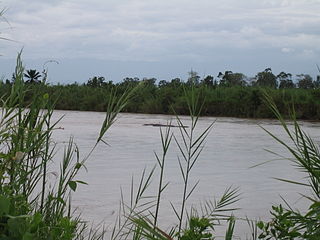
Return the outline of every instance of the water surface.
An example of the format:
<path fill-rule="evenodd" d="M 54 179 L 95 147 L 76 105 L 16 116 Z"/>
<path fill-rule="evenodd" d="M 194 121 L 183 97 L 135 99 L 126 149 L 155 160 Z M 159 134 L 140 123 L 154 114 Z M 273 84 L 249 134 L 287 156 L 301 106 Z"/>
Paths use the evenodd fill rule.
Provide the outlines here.
<path fill-rule="evenodd" d="M 304 175 L 298 172 L 291 163 L 265 150 L 289 156 L 282 146 L 276 143 L 260 126 L 267 128 L 281 138 L 286 139 L 285 135 L 280 125 L 274 120 L 256 120 L 229 118 L 216 118 L 206 117 L 199 120 L 199 133 L 214 121 L 213 128 L 206 141 L 204 149 L 191 174 L 191 183 L 200 182 L 189 202 L 196 205 L 202 201 L 218 197 L 230 186 L 240 188 L 241 200 L 234 206 L 242 208 L 234 213 L 237 217 L 267 220 L 270 216 L 269 212 L 272 204 L 281 203 L 280 195 L 285 198 L 296 207 L 304 208 L 306 204 L 297 193 L 306 193 L 304 188 L 275 180 L 274 178 L 282 178 L 303 181 Z M 171 120 L 172 116 L 137 114 L 120 114 L 118 119 L 103 139 L 110 145 L 100 144 L 94 151 L 86 164 L 88 171 L 80 174 L 79 179 L 87 182 L 88 186 L 84 185 L 79 187 L 73 199 L 75 205 L 84 217 L 97 223 L 103 221 L 108 226 L 113 223 L 118 210 L 121 187 L 125 196 L 128 200 L 132 176 L 137 180 L 144 168 L 151 169 L 156 163 L 154 152 L 161 154 L 161 147 L 159 127 L 146 126 L 143 124 L 164 124 Z M 58 126 L 62 128 L 54 133 L 54 138 L 58 145 L 58 149 L 62 150 L 64 145 L 72 135 L 81 152 L 81 156 L 85 157 L 94 145 L 104 118 L 104 113 L 89 112 L 55 111 L 55 119 L 65 115 Z M 179 155 L 176 145 L 173 141 L 166 163 L 165 180 L 170 183 L 163 196 L 163 204 L 161 210 L 160 224 L 166 227 L 168 222 L 176 222 L 174 215 L 169 202 L 179 206 L 182 192 L 182 180 L 177 159 Z M 316 139 L 319 139 L 319 123 L 302 122 L 304 130 Z M 244 232 L 249 232 L 245 224 L 239 223 L 236 230 L 239 236 L 245 236 Z M 150 186 L 149 193 L 153 195 L 156 191 L 155 184 Z M 172 128 L 173 132 L 179 140 L 179 132 L 178 128 Z M 252 168 L 251 167 L 272 160 L 276 160 L 263 165 Z M 189 122 L 187 117 L 182 117 L 187 126 Z M 62 155 L 57 154 L 57 158 Z"/>

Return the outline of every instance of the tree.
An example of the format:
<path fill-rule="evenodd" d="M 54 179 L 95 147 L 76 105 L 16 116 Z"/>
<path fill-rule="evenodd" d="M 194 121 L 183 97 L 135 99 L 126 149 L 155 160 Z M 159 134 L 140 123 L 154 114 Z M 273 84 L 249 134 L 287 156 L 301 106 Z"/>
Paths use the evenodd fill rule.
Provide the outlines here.
<path fill-rule="evenodd" d="M 266 68 L 264 71 L 260 72 L 256 75 L 256 81 L 255 85 L 257 86 L 266 87 L 277 88 L 277 79 L 275 75 L 272 72 L 271 68 Z"/>
<path fill-rule="evenodd" d="M 132 87 L 136 86 L 139 82 L 140 81 L 139 78 L 136 77 L 132 78 L 127 77 L 125 78 L 124 78 L 121 84 L 122 85 L 128 86 L 132 86 Z"/>
<path fill-rule="evenodd" d="M 40 80 L 38 80 L 41 76 L 41 74 L 37 71 L 33 69 L 29 69 L 31 70 L 27 70 L 25 74 L 24 72 L 24 77 L 27 78 L 26 83 L 40 83 Z"/>
<path fill-rule="evenodd" d="M 294 88 L 295 86 L 295 85 L 292 80 L 292 74 L 290 73 L 286 73 L 282 71 L 283 72 L 280 72 L 277 76 L 278 81 L 279 79 L 279 87 L 280 89 L 289 88 Z"/>
<path fill-rule="evenodd" d="M 158 86 L 159 88 L 167 86 L 169 83 L 165 80 L 160 80 L 158 84 Z"/>
<path fill-rule="evenodd" d="M 157 79 L 155 78 L 143 78 L 143 82 L 147 85 L 145 86 L 154 87 Z"/>
<path fill-rule="evenodd" d="M 201 84 L 205 85 L 206 86 L 212 87 L 214 85 L 214 81 L 212 80 L 214 80 L 213 76 L 209 75 L 205 77 L 201 82 Z"/>
<path fill-rule="evenodd" d="M 315 82 L 314 80 L 314 87 L 316 88 L 320 88 L 320 75 L 317 75 L 316 80 Z"/>
<path fill-rule="evenodd" d="M 298 87 L 301 88 L 306 89 L 310 89 L 314 88 L 314 85 L 313 80 L 311 76 L 307 74 L 299 74 L 298 76 L 297 74 L 298 82 Z"/>
<path fill-rule="evenodd" d="M 105 84 L 104 80 L 105 82 L 105 78 L 100 76 L 101 77 L 93 76 L 95 77 L 91 78 L 88 80 L 86 85 L 92 87 L 101 87 Z"/>
<path fill-rule="evenodd" d="M 223 86 L 228 86 L 226 87 L 235 86 L 245 86 L 246 84 L 246 80 L 245 82 L 246 77 L 244 74 L 240 73 L 234 73 L 231 71 L 225 71 L 225 73 L 219 72 L 218 77 L 219 79 L 220 77 L 220 85 Z"/>
<path fill-rule="evenodd" d="M 175 78 L 171 80 L 170 85 L 170 86 L 175 87 L 180 87 L 182 84 L 182 82 L 180 78 Z"/>

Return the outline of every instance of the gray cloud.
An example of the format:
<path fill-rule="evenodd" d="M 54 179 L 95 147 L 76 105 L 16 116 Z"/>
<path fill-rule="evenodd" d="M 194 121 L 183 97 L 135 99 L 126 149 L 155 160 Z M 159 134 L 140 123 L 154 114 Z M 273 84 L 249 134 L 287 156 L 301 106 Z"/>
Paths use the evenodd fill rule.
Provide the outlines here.
<path fill-rule="evenodd" d="M 154 0 L 126 0 L 114 1 L 94 0 L 90 1 L 80 0 L 54 0 L 49 1 L 33 0 L 5 0 L 2 5 L 8 6 L 7 17 L 13 29 L 5 31 L 5 36 L 15 40 L 20 43 L 6 43 L 5 49 L 0 49 L 7 58 L 14 57 L 17 51 L 24 45 L 24 55 L 28 58 L 75 58 L 88 58 L 106 60 L 160 62 L 171 60 L 178 61 L 198 61 L 212 62 L 217 58 L 225 58 L 217 54 L 223 53 L 232 60 L 233 53 L 242 54 L 249 52 L 263 52 L 263 49 L 274 54 L 273 58 L 288 57 L 315 60 L 320 57 L 320 16 L 318 12 L 320 8 L 320 0 L 201 0 L 197 1 L 185 0 L 166 0 L 162 1 Z M 268 61 L 273 62 L 271 57 Z"/>

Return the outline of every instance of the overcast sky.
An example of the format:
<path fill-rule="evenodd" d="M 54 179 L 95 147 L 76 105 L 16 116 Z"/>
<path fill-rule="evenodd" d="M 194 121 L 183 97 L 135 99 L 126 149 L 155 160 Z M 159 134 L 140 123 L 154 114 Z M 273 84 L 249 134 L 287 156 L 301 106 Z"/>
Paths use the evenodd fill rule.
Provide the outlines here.
<path fill-rule="evenodd" d="M 320 0 L 160 0 L 29 0 L 1 0 L 0 7 L 7 7 L 5 16 L 10 25 L 3 21 L 0 24 L 0 36 L 12 39 L 17 42 L 0 41 L 0 75 L 10 78 L 17 52 L 23 47 L 23 58 L 27 69 L 36 69 L 40 71 L 47 60 L 57 60 L 60 64 L 48 63 L 50 79 L 53 83 L 84 82 L 93 76 L 103 76 L 110 80 L 119 81 L 126 77 L 153 77 L 170 80 L 175 77 L 186 78 L 187 72 L 193 69 L 203 76 L 210 74 L 216 76 L 219 71 L 230 70 L 252 76 L 270 66 L 275 74 L 284 71 L 295 74 L 308 73 L 314 77 L 318 73 L 316 64 L 320 64 Z"/>

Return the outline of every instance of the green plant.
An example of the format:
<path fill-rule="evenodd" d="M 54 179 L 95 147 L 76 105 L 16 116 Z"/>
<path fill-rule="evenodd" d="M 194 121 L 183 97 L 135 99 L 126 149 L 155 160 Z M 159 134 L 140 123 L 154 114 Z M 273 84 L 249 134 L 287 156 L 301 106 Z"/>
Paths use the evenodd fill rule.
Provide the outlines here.
<path fill-rule="evenodd" d="M 279 180 L 290 183 L 304 186 L 310 189 L 312 193 L 310 196 L 302 195 L 306 200 L 310 201 L 309 209 L 305 214 L 301 213 L 297 210 L 295 210 L 284 200 L 288 208 L 285 208 L 281 205 L 272 207 L 272 211 L 271 213 L 273 217 L 271 221 L 267 223 L 260 222 L 256 225 L 263 231 L 258 238 L 263 239 L 294 239 L 298 238 L 315 240 L 320 238 L 320 153 L 318 145 L 315 142 L 308 134 L 303 131 L 296 119 L 294 110 L 292 110 L 292 128 L 286 123 L 273 100 L 266 93 L 265 95 L 266 103 L 277 117 L 288 137 L 290 142 L 284 141 L 266 129 L 262 128 L 280 144 L 288 150 L 293 157 L 288 159 L 293 162 L 298 169 L 306 175 L 306 182 L 299 182 L 286 179 L 277 179 Z"/>
<path fill-rule="evenodd" d="M 168 183 L 164 183 L 164 172 L 165 168 L 166 158 L 173 135 L 172 135 L 170 126 L 172 122 L 169 122 L 167 127 L 163 133 L 162 129 L 160 129 L 161 140 L 162 146 L 162 150 L 163 150 L 161 158 L 159 157 L 157 153 L 155 153 L 155 156 L 157 160 L 160 170 L 158 189 L 157 197 L 156 206 L 154 217 L 154 222 L 153 224 L 156 228 L 157 224 L 158 218 L 160 208 L 161 196 L 162 193 L 168 185 Z"/>
<path fill-rule="evenodd" d="M 71 195 L 77 188 L 77 184 L 87 184 L 77 178 L 78 173 L 84 168 L 86 162 L 99 142 L 104 142 L 103 137 L 114 122 L 118 113 L 124 108 L 131 97 L 134 89 L 125 91 L 120 96 L 115 90 L 110 96 L 108 103 L 108 109 L 98 138 L 90 153 L 84 159 L 80 159 L 79 150 L 71 137 L 65 148 L 56 181 L 48 183 L 48 176 L 51 163 L 55 160 L 54 155 L 56 145 L 51 138 L 52 134 L 60 120 L 53 122 L 52 117 L 56 101 L 48 92 L 44 81 L 34 84 L 25 85 L 23 78 L 24 69 L 20 53 L 17 58 L 15 74 L 15 80 L 8 95 L 2 98 L 2 103 L 0 123 L 0 239 L 18 240 L 23 239 L 61 239 L 65 240 L 78 239 L 101 239 L 104 233 L 99 234 L 96 230 L 88 230 L 87 225 L 78 217 L 72 215 Z"/>
<path fill-rule="evenodd" d="M 195 240 L 208 239 L 212 239 L 212 233 L 208 232 L 208 230 L 211 226 L 209 219 L 205 218 L 200 218 L 200 219 L 196 217 L 191 217 L 188 223 L 189 225 L 187 229 L 182 231 L 182 235 L 180 239 L 183 240 Z"/>
<path fill-rule="evenodd" d="M 19 54 L 17 60 L 17 64 L 15 72 L 16 79 L 12 87 L 10 95 L 3 101 L 0 128 L 1 159 L 0 164 L 1 173 L 0 182 L 0 195 L 10 204 L 6 211 L 2 211 L 2 226 L 1 237 L 6 238 L 19 239 L 26 238 L 32 234 L 42 239 L 49 228 L 61 229 L 61 220 L 69 221 L 70 226 L 74 224 L 69 214 L 64 216 L 68 208 L 68 187 L 69 182 L 59 183 L 60 191 L 56 194 L 52 192 L 48 193 L 46 180 L 47 170 L 47 164 L 52 160 L 54 147 L 51 147 L 51 134 L 57 122 L 52 124 L 51 119 L 54 107 L 54 102 L 50 101 L 49 96 L 40 86 L 32 97 L 30 105 L 24 106 L 24 99 L 28 90 L 23 81 L 23 73 L 24 69 L 21 60 L 21 54 Z M 63 162 L 65 168 L 76 168 L 71 166 L 71 161 L 64 157 Z M 40 218 L 43 224 L 34 231 L 35 220 Z M 61 175 L 60 178 L 68 177 L 66 175 Z M 67 180 L 72 180 L 73 176 Z M 55 196 L 56 201 L 52 201 Z"/>
<path fill-rule="evenodd" d="M 181 153 L 182 159 L 178 158 L 184 185 L 183 188 L 183 194 L 181 204 L 181 209 L 179 214 L 176 209 L 177 208 L 173 208 L 177 216 L 179 221 L 178 232 L 180 232 L 182 228 L 183 218 L 185 213 L 185 209 L 186 203 L 188 199 L 198 184 L 198 182 L 192 186 L 189 191 L 189 178 L 191 171 L 198 159 L 202 151 L 204 142 L 212 127 L 213 123 L 208 126 L 199 136 L 196 136 L 195 130 L 202 110 L 203 104 L 199 100 L 200 94 L 195 94 L 194 85 L 188 93 L 185 89 L 185 94 L 190 115 L 191 123 L 189 132 L 177 114 L 177 122 L 179 126 L 180 134 L 182 140 L 181 144 L 175 136 L 175 141 Z"/>
<path fill-rule="evenodd" d="M 135 202 L 128 205 L 122 199 L 122 209 L 127 209 L 127 211 L 122 211 L 125 221 L 118 225 L 117 234 L 114 234 L 112 239 L 128 239 L 126 238 L 139 239 L 205 239 L 203 238 L 213 239 L 214 227 L 225 220 L 229 222 L 229 226 L 226 235 L 226 239 L 232 239 L 234 227 L 235 219 L 226 213 L 237 209 L 227 207 L 238 200 L 238 189 L 227 189 L 220 199 L 212 201 L 208 200 L 200 206 L 201 212 L 192 207 L 191 212 L 186 211 L 187 201 L 198 184 L 198 182 L 191 185 L 189 178 L 193 168 L 198 160 L 204 146 L 205 140 L 213 125 L 213 123 L 208 126 L 204 131 L 198 133 L 197 126 L 202 108 L 199 92 L 195 91 L 194 85 L 189 89 L 184 89 L 185 93 L 185 99 L 188 105 L 190 116 L 190 126 L 187 126 L 177 114 L 176 121 L 178 128 L 178 135 L 173 134 L 171 127 L 172 122 L 168 122 L 168 127 L 164 129 L 160 129 L 162 151 L 162 155 L 155 154 L 159 169 L 159 173 L 158 190 L 155 196 L 146 196 L 144 194 L 149 185 L 155 171 L 154 167 L 144 182 L 145 171 L 143 173 L 135 199 Z M 173 226 L 167 232 L 161 229 L 158 222 L 158 218 L 160 213 L 161 197 L 164 190 L 168 187 L 169 183 L 165 182 L 164 178 L 166 157 L 173 138 L 180 154 L 178 161 L 183 182 L 182 187 L 182 197 L 179 209 L 171 203 L 172 208 L 174 213 L 178 219 L 178 224 Z M 133 199 L 133 188 L 134 184 L 132 182 L 131 199 Z"/>
<path fill-rule="evenodd" d="M 265 223 L 261 221 L 257 222 L 257 226 L 263 231 L 259 236 L 259 239 L 273 239 L 271 238 L 280 239 L 294 239 L 298 237 L 302 237 L 301 233 L 299 233 L 299 228 L 298 228 L 294 219 L 294 212 L 290 210 L 290 211 L 283 209 L 282 205 L 278 205 L 280 206 L 272 206 L 272 210 L 271 213 L 273 217 L 272 221 L 267 223 Z"/>

